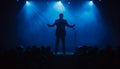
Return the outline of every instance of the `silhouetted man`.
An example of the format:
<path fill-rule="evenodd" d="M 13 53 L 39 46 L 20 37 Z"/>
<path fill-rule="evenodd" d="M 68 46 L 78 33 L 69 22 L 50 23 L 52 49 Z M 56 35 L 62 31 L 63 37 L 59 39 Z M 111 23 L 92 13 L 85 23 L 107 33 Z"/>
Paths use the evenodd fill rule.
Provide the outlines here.
<path fill-rule="evenodd" d="M 66 33 L 65 26 L 72 28 L 76 25 L 69 25 L 65 19 L 63 19 L 63 14 L 61 14 L 63 13 L 59 14 L 59 19 L 56 20 L 54 24 L 50 25 L 49 23 L 48 26 L 48 27 L 52 27 L 56 26 L 56 42 L 55 49 L 55 53 L 56 55 L 58 51 L 58 47 L 60 39 L 62 40 L 62 50 L 64 55 L 65 53 L 65 39 Z"/>

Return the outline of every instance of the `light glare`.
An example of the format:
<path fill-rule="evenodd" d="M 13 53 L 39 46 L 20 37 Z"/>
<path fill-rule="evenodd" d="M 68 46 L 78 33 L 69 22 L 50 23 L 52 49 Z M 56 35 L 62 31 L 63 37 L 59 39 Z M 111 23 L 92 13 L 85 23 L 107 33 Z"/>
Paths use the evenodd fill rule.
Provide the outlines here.
<path fill-rule="evenodd" d="M 61 1 L 59 1 L 55 3 L 54 7 L 58 12 L 62 12 L 65 11 L 65 8 Z"/>
<path fill-rule="evenodd" d="M 93 5 L 93 1 L 90 1 L 89 4 L 91 7 Z"/>
<path fill-rule="evenodd" d="M 26 1 L 26 5 L 30 5 L 30 2 L 28 1 Z"/>

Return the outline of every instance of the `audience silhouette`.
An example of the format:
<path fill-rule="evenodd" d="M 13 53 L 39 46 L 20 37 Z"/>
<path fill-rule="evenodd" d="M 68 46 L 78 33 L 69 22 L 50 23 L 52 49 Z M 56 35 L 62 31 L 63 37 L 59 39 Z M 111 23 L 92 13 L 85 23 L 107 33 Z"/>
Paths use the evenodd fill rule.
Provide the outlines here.
<path fill-rule="evenodd" d="M 74 53 L 74 55 L 61 57 L 60 55 L 53 55 L 53 52 L 51 52 L 51 48 L 48 46 L 44 46 L 38 47 L 34 45 L 34 46 L 26 48 L 26 49 L 23 48 L 18 46 L 16 49 L 8 49 L 10 50 L 4 49 L 0 49 L 0 59 L 1 57 L 0 62 L 1 60 L 0 64 L 2 69 L 4 68 L 5 69 L 8 67 L 14 69 L 21 69 L 25 68 L 30 69 L 46 69 L 50 68 L 55 69 L 57 68 L 60 69 L 65 67 L 69 67 L 69 69 L 81 69 L 79 68 L 83 69 L 90 68 L 94 69 L 111 68 L 115 68 L 115 67 L 119 68 L 120 64 L 120 51 L 119 53 L 120 48 L 119 46 L 116 50 L 112 48 L 114 46 L 106 46 L 105 48 L 101 49 L 96 47 L 90 46 L 85 46 L 87 45 L 79 47 L 78 47 Z M 61 63 L 61 67 L 59 68 L 59 67 Z"/>

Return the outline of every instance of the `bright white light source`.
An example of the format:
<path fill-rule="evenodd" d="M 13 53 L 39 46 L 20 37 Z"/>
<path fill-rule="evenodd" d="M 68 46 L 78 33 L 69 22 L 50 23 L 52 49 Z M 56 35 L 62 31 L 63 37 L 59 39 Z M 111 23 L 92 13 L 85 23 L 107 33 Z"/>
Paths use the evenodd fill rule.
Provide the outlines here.
<path fill-rule="evenodd" d="M 30 3 L 29 1 L 28 1 L 26 1 L 26 5 L 28 5 L 29 7 Z"/>
<path fill-rule="evenodd" d="M 61 4 L 63 2 L 59 1 L 58 0 L 58 4 Z"/>
<path fill-rule="evenodd" d="M 54 7 L 57 11 L 62 12 L 65 10 L 64 6 L 61 1 L 59 1 L 55 3 Z"/>
<path fill-rule="evenodd" d="M 93 1 L 89 1 L 89 5 L 92 6 L 93 5 Z"/>

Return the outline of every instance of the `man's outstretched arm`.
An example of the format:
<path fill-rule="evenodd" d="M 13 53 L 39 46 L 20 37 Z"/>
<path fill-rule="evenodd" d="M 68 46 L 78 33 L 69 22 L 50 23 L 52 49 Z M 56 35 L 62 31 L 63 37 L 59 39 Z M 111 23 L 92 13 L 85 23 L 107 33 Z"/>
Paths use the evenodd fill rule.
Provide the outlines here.
<path fill-rule="evenodd" d="M 50 27 L 54 27 L 56 25 L 56 21 L 55 20 L 54 24 L 47 24 L 49 28 Z"/>
<path fill-rule="evenodd" d="M 68 27 L 73 28 L 74 28 L 75 24 L 73 25 L 71 25 L 67 24 Z"/>
<path fill-rule="evenodd" d="M 68 24 L 66 20 L 66 26 L 71 27 L 69 28 L 74 28 L 75 24 L 71 25 Z"/>
<path fill-rule="evenodd" d="M 50 25 L 52 24 L 47 24 L 49 28 L 50 27 L 54 27 L 55 26 L 55 22 L 54 24 Z"/>

